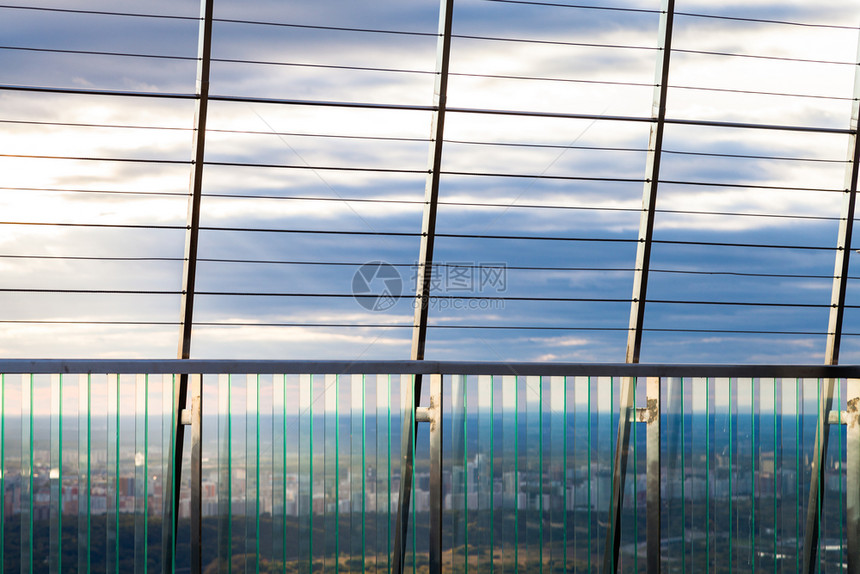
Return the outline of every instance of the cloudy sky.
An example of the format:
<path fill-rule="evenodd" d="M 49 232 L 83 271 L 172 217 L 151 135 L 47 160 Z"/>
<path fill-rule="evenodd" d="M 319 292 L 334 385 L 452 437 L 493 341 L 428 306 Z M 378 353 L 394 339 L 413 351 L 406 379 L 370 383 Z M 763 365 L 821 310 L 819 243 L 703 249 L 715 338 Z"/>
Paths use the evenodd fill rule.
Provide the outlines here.
<path fill-rule="evenodd" d="M 413 294 L 431 124 L 438 10 L 436 1 L 215 1 L 211 95 L 208 125 L 198 291 L 192 358 L 408 358 L 413 304 L 408 297 L 383 310 L 367 309 L 350 296 L 361 264 L 382 261 L 395 266 L 403 294 Z M 659 1 L 580 2 L 457 0 L 454 27 L 435 260 L 441 264 L 428 337 L 427 358 L 464 360 L 624 361 L 645 165 L 658 41 Z M 172 357 L 176 351 L 193 118 L 199 5 L 193 1 L 81 2 L 10 2 L 0 7 L 0 289 L 0 355 L 7 357 Z M 663 159 L 642 353 L 642 362 L 820 363 L 823 359 L 840 207 L 847 166 L 860 7 L 848 1 L 677 1 Z M 860 360 L 860 309 L 847 309 L 841 362 Z M 702 126 L 676 120 L 821 128 L 817 131 Z M 144 93 L 177 97 L 145 97 L 21 90 L 13 87 Z M 380 109 L 301 104 L 311 101 L 384 104 Z M 860 305 L 858 279 L 849 280 L 848 305 Z"/>

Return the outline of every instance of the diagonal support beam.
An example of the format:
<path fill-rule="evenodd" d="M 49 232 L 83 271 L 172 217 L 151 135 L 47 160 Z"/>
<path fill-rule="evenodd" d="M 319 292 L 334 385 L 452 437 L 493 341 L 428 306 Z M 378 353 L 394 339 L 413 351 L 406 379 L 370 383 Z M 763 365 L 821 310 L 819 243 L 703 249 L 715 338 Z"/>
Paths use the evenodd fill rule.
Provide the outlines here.
<path fill-rule="evenodd" d="M 208 111 L 212 29 L 214 0 L 201 0 L 201 8 L 196 89 L 197 93 L 192 144 L 193 166 L 189 184 L 189 196 L 185 242 L 181 300 L 180 305 L 180 337 L 177 356 L 182 360 L 190 357 L 197 262 L 200 213 L 205 153 L 206 126 Z"/>
<path fill-rule="evenodd" d="M 842 334 L 846 294 L 858 181 L 860 170 L 860 149 L 857 132 L 860 121 L 860 67 L 855 72 L 854 94 L 850 127 L 848 158 L 849 162 L 846 171 L 835 259 L 834 272 L 825 354 L 825 365 L 838 365 Z M 832 405 L 834 385 L 834 379 L 824 379 L 822 387 L 814 453 L 812 463 L 806 526 L 804 540 L 803 573 L 814 573 L 816 569 L 819 541 L 819 518 L 823 501 L 824 462 L 829 440 L 829 428 L 828 419 Z M 855 556 L 860 550 L 849 546 L 847 554 Z M 860 63 L 860 45 L 856 60 Z M 852 479 L 857 482 L 860 478 L 856 476 Z M 850 474 L 847 481 L 852 482 Z"/>
<path fill-rule="evenodd" d="M 431 146 L 429 155 L 420 245 L 411 349 L 411 360 L 423 360 L 425 351 L 434 250 L 445 118 L 446 112 L 454 0 L 440 0 L 440 4 L 435 83 L 434 90 L 434 109 L 431 126 Z M 396 522 L 393 568 L 393 574 L 402 574 L 403 570 L 408 527 L 414 456 L 413 448 L 415 435 L 414 416 L 404 416 L 401 451 L 401 477 Z M 421 395 L 422 376 L 418 373 L 413 380 L 413 405 L 417 405 Z"/>
<path fill-rule="evenodd" d="M 441 177 L 441 165 L 446 111 L 451 42 L 453 8 L 454 0 L 440 0 L 439 37 L 437 49 L 436 76 L 434 92 L 434 109 L 431 126 L 431 145 L 428 163 L 428 174 L 425 186 L 425 194 L 419 255 L 411 348 L 411 360 L 424 360 L 434 253 L 439 188 Z"/>
<path fill-rule="evenodd" d="M 652 110 L 653 122 L 650 129 L 648 151 L 646 161 L 645 180 L 636 258 L 626 354 L 626 363 L 638 363 L 640 356 L 643 324 L 653 238 L 654 225 L 666 113 L 666 107 L 674 13 L 674 0 L 662 0 L 662 9 L 659 28 L 659 57 L 657 65 Z"/>
<path fill-rule="evenodd" d="M 650 131 L 636 259 L 626 355 L 626 363 L 639 363 L 654 225 L 666 113 L 666 107 L 674 15 L 674 0 L 662 0 L 659 28 L 658 53 L 652 109 L 652 123 Z M 630 421 L 636 385 L 636 378 L 624 378 L 621 387 L 619 424 L 613 471 L 613 488 L 611 497 L 609 523 L 604 551 L 603 571 L 609 573 L 617 572 L 621 528 L 620 524 L 630 436 Z M 653 549 L 649 543 L 649 566 L 653 563 L 650 553 Z M 649 533 L 649 538 L 656 536 L 659 540 L 659 533 Z M 655 562 L 659 567 L 659 559 Z"/>
<path fill-rule="evenodd" d="M 201 201 L 209 91 L 213 13 L 214 0 L 201 0 L 198 39 L 197 94 L 192 145 L 193 165 L 189 186 L 189 197 L 180 308 L 180 334 L 177 357 L 185 360 L 190 357 Z M 186 427 L 182 422 L 182 413 L 186 408 L 186 400 L 188 392 L 188 375 L 182 374 L 175 389 L 174 404 L 176 425 L 174 429 L 175 438 L 171 443 L 169 475 L 173 477 L 164 498 L 164 523 L 172 526 L 163 530 L 162 536 L 163 550 L 163 571 L 172 572 L 176 542 L 175 535 L 179 511 L 179 495 L 181 484 L 182 457 Z M 198 560 L 192 560 L 192 564 L 196 563 L 198 570 L 191 569 L 193 574 L 198 574 L 202 565 L 199 559 L 201 518 L 198 503 L 196 516 L 192 516 L 192 521 L 199 523 L 191 530 L 198 535 L 198 540 L 192 540 L 192 558 L 197 555 Z M 200 426 L 192 424 L 195 444 L 199 444 Z M 192 469 L 193 476 L 198 478 L 200 469 Z M 196 456 L 195 462 L 200 465 L 200 457 Z M 199 503 L 199 491 L 196 498 Z"/>

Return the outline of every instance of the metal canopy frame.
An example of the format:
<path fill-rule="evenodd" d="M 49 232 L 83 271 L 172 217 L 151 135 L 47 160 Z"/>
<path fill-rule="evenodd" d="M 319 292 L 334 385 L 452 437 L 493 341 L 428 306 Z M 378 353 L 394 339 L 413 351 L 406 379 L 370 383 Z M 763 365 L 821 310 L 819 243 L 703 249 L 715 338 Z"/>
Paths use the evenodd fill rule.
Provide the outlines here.
<path fill-rule="evenodd" d="M 860 71 L 856 72 L 850 129 L 809 128 L 797 126 L 757 125 L 665 118 L 675 5 L 674 0 L 662 0 L 652 118 L 603 117 L 599 119 L 651 122 L 625 360 L 628 365 L 604 365 L 572 366 L 594 374 L 602 369 L 616 373 L 625 368 L 630 370 L 622 384 L 612 492 L 604 558 L 604 571 L 617 571 L 621 516 L 631 423 L 648 422 L 647 476 L 648 572 L 660 571 L 660 493 L 659 425 L 661 413 L 659 379 L 647 379 L 648 409 L 633 409 L 637 376 L 671 376 L 673 371 L 738 372 L 739 366 L 684 367 L 659 365 L 635 367 L 640 358 L 665 124 L 673 124 L 751 128 L 849 134 L 850 145 L 837 244 L 824 367 L 785 367 L 785 373 L 802 373 L 804 368 L 820 377 L 838 364 L 842 332 L 860 160 L 857 131 L 860 126 Z M 441 449 L 441 420 L 417 405 L 422 389 L 422 376 L 432 375 L 431 409 L 441 397 L 441 372 L 490 372 L 501 369 L 504 373 L 519 374 L 536 370 L 534 364 L 424 363 L 432 280 L 445 116 L 447 112 L 511 115 L 517 112 L 446 108 L 451 45 L 454 0 L 440 0 L 434 101 L 432 106 L 402 106 L 397 108 L 432 111 L 431 138 L 420 244 L 410 361 L 380 362 L 413 374 L 414 416 L 404 417 L 401 485 L 395 533 L 394 573 L 402 574 L 408 523 L 416 421 L 427 420 L 436 430 L 431 433 L 433 468 L 441 464 L 436 448 Z M 175 437 L 171 444 L 172 491 L 165 499 L 165 516 L 174 526 L 163 530 L 165 572 L 173 561 L 185 426 L 192 426 L 192 480 L 199 483 L 201 406 L 199 367 L 219 365 L 219 369 L 236 363 L 190 361 L 208 101 L 214 0 L 201 0 L 198 45 L 197 88 L 192 148 L 193 152 L 183 266 L 178 357 L 187 365 L 171 371 L 180 375 L 175 397 Z M 849 382 L 849 411 L 831 422 L 834 377 L 845 376 L 843 369 L 834 369 L 832 377 L 823 381 L 804 544 L 804 572 L 815 572 L 818 544 L 818 523 L 822 502 L 823 461 L 826 455 L 830 424 L 848 422 L 848 503 L 849 571 L 860 569 L 860 432 L 856 407 L 860 399 L 860 382 Z M 192 502 L 192 573 L 201 571 L 200 488 Z M 431 573 L 441 572 L 441 502 L 431 515 Z M 304 373 L 325 365 L 350 372 L 362 363 L 291 362 Z M 740 371 L 753 373 L 780 371 L 780 367 L 741 367 Z M 525 115 L 548 117 L 591 117 L 580 114 L 549 114 L 521 112 Z M 547 373 L 568 371 L 571 365 L 557 365 L 536 369 Z M 258 99 L 303 105 L 351 105 L 332 102 L 294 102 Z M 263 369 L 286 366 L 284 362 L 251 362 Z M 143 96 L 139 94 L 89 90 L 92 94 Z M 192 403 L 188 409 L 189 376 L 194 384 Z M 241 98 L 216 97 L 220 101 L 247 101 Z M 435 486 L 441 496 L 441 477 Z M 2 85 L 2 89 L 27 89 Z"/>
<path fill-rule="evenodd" d="M 659 47 L 652 114 L 654 122 L 650 131 L 642 209 L 635 267 L 626 357 L 627 363 L 639 363 L 640 356 L 651 249 L 652 245 L 664 125 L 678 121 L 666 119 L 666 103 L 674 11 L 674 0 L 663 0 L 660 21 Z M 860 70 L 855 70 L 855 77 L 851 121 L 848 131 L 850 141 L 834 268 L 834 275 L 824 361 L 826 365 L 837 365 L 840 351 L 858 179 L 860 171 L 860 147 L 857 134 L 860 123 Z M 826 456 L 835 380 L 827 377 L 822 384 L 809 494 L 804 544 L 804 572 L 810 574 L 816 571 L 820 516 L 823 500 L 824 460 Z M 629 445 L 630 425 L 636 418 L 632 408 L 637 380 L 628 377 L 622 384 L 617 442 L 613 472 L 613 486 L 603 565 L 604 571 L 616 572 L 620 540 L 620 522 Z M 659 441 L 653 449 L 649 431 L 647 455 L 648 572 L 659 572 L 660 502 L 659 486 L 660 482 Z M 860 477 L 848 478 L 848 521 L 849 543 L 848 556 L 849 572 L 860 567 L 860 551 L 857 540 L 860 525 Z M 849 427 L 849 469 L 859 464 L 856 460 L 860 454 L 851 450 L 852 445 L 856 447 L 853 427 Z M 856 385 L 852 383 L 846 400 L 855 407 L 860 398 Z M 660 411 L 659 388 L 654 396 L 649 382 L 649 407 L 653 396 L 658 419 Z M 856 59 L 860 63 L 860 46 Z"/>

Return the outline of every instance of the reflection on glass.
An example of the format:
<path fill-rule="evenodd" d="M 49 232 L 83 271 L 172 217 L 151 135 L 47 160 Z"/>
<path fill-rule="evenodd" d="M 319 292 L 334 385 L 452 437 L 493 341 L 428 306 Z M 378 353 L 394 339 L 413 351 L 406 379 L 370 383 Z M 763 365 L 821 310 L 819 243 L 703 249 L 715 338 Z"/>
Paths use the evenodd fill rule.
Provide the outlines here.
<path fill-rule="evenodd" d="M 134 384 L 135 398 L 134 419 L 135 423 L 134 438 L 134 503 L 134 567 L 136 571 L 144 571 L 147 560 L 147 534 L 148 492 L 147 486 L 148 468 L 148 428 L 147 421 L 149 404 L 148 383 L 148 375 L 136 375 Z"/>
<path fill-rule="evenodd" d="M 471 531 L 469 541 L 471 545 L 469 569 L 474 572 L 489 572 L 491 568 L 493 549 L 491 536 L 492 528 L 492 493 L 494 481 L 493 468 L 493 424 L 492 420 L 493 382 L 490 376 L 480 376 L 471 379 L 471 400 L 467 399 L 470 420 L 467 436 L 470 440 L 472 456 L 470 458 L 472 482 L 469 493 L 469 503 L 472 507 L 469 527 Z"/>
<path fill-rule="evenodd" d="M 688 524 L 690 556 L 688 563 L 693 571 L 701 571 L 707 569 L 711 556 L 712 532 L 710 524 L 710 482 L 711 456 L 710 447 L 709 380 L 702 378 L 695 378 L 690 381 L 689 422 L 689 453 L 686 473 L 688 484 L 685 488 L 685 495 L 689 501 L 689 519 Z"/>

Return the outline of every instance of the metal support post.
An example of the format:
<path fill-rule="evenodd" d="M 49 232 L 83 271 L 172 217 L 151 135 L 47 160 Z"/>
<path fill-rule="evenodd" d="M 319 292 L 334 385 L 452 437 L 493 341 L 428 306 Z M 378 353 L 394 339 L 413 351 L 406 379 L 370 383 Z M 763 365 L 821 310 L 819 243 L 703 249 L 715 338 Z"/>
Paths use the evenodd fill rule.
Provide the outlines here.
<path fill-rule="evenodd" d="M 179 426 L 191 426 L 191 486 L 190 507 L 191 529 L 191 554 L 190 558 L 191 572 L 198 573 L 202 571 L 202 375 L 191 375 L 192 389 L 191 409 L 184 409 L 180 410 Z"/>
<path fill-rule="evenodd" d="M 626 410 L 628 432 L 632 424 L 641 423 L 646 424 L 646 500 L 647 554 L 646 563 L 648 572 L 659 574 L 660 570 L 661 514 L 661 494 L 660 490 L 661 480 L 660 419 L 662 411 L 660 397 L 660 377 L 648 377 L 646 391 L 646 407 L 630 408 Z M 617 559 L 617 549 L 615 554 L 604 553 L 604 569 L 611 570 L 615 567 L 614 563 L 606 563 L 607 558 Z M 607 544 L 612 541 L 607 538 Z"/>
<path fill-rule="evenodd" d="M 172 572 L 176 545 L 176 533 L 178 525 L 179 503 L 182 481 L 181 473 L 182 469 L 182 456 L 184 448 L 185 424 L 184 419 L 190 417 L 190 411 L 185 410 L 189 375 L 180 374 L 178 383 L 175 387 L 173 406 L 177 414 L 176 423 L 173 429 L 174 436 L 170 444 L 170 450 L 168 458 L 168 477 L 173 477 L 165 482 L 167 488 L 163 501 L 163 516 L 162 543 L 163 552 L 162 557 L 163 572 Z"/>
<path fill-rule="evenodd" d="M 819 426 L 847 425 L 846 455 L 846 475 L 847 483 L 846 500 L 847 560 L 848 572 L 856 572 L 860 566 L 860 379 L 847 379 L 846 411 L 833 411 L 831 402 L 824 416 L 825 408 L 821 408 L 819 416 Z M 805 542 L 814 541 L 816 547 L 819 535 L 818 526 L 819 518 L 816 514 L 813 519 L 808 516 Z M 819 465 L 812 468 L 812 484 L 818 488 L 819 504 L 823 503 L 820 485 L 823 481 L 823 468 Z M 812 553 L 804 555 L 803 572 L 815 572 L 817 568 L 817 553 L 814 548 Z M 825 383 L 831 386 L 829 393 L 832 397 L 832 386 L 839 383 L 839 380 L 829 379 Z M 819 460 L 819 447 L 817 443 L 813 463 Z M 819 429 L 818 436 L 826 438 L 830 434 Z M 821 450 L 826 453 L 826 443 Z M 811 556 L 811 562 L 807 562 L 807 556 Z"/>
<path fill-rule="evenodd" d="M 442 418 L 442 374 L 430 375 L 430 403 L 428 407 L 416 407 L 415 412 L 415 423 L 430 423 L 430 482 L 429 487 L 430 509 L 429 554 L 429 574 L 441 574 L 442 570 Z M 408 506 L 404 506 L 403 510 L 408 516 Z M 405 540 L 406 531 L 401 534 Z M 401 523 L 408 526 L 408 522 Z M 402 563 L 402 554 L 399 559 Z M 411 465 L 409 469 L 411 478 Z"/>
<path fill-rule="evenodd" d="M 436 69 L 436 78 L 434 86 L 434 111 L 431 124 L 431 145 L 428 163 L 428 174 L 425 186 L 425 200 L 422 221 L 422 230 L 419 254 L 411 351 L 411 360 L 423 360 L 424 356 L 428 321 L 439 188 L 440 183 L 444 125 L 446 112 L 454 0 L 440 0 Z M 413 449 L 412 445 L 415 432 L 412 416 L 404 416 L 402 437 L 401 478 L 395 531 L 393 573 L 402 574 L 409 517 L 408 511 L 412 488 Z M 421 374 L 415 374 L 412 390 L 416 405 L 420 399 L 422 383 Z"/>
<path fill-rule="evenodd" d="M 403 410 L 403 431 L 401 437 L 401 463 L 400 484 L 395 529 L 394 552 L 392 570 L 393 574 L 403 574 L 404 568 L 405 550 L 408 530 L 410 498 L 412 490 L 414 455 L 413 449 L 417 431 L 415 424 L 418 410 L 416 408 L 414 418 L 409 410 Z M 411 391 L 413 395 L 407 403 L 406 409 L 410 409 L 417 403 L 421 390 L 421 374 L 415 374 Z"/>
<path fill-rule="evenodd" d="M 824 465 L 829 439 L 829 418 L 831 411 L 834 386 L 834 379 L 824 379 L 821 383 L 821 389 L 813 457 L 811 463 L 809 498 L 807 508 L 806 524 L 804 534 L 803 573 L 814 574 L 817 570 L 817 552 L 818 548 L 820 513 L 823 501 L 823 490 L 820 485 L 824 482 Z"/>
<path fill-rule="evenodd" d="M 431 375 L 430 400 L 430 407 L 416 409 L 416 422 L 430 422 L 430 482 L 429 486 L 430 510 L 429 555 L 429 574 L 441 574 L 442 570 L 442 445 L 443 438 L 442 428 L 442 375 Z"/>
<path fill-rule="evenodd" d="M 842 333 L 850 254 L 851 250 L 858 178 L 860 171 L 860 148 L 857 131 L 860 126 L 860 68 L 855 71 L 854 95 L 850 125 L 851 133 L 846 172 L 834 269 L 834 273 L 825 354 L 825 365 L 838 365 Z M 807 511 L 807 518 L 804 543 L 803 573 L 813 574 L 816 568 L 819 532 L 818 523 L 823 497 L 821 486 L 829 436 L 828 420 L 833 394 L 833 379 L 826 379 L 823 386 L 824 393 L 820 398 L 819 422 L 817 428 Z M 849 556 L 859 551 L 849 545 Z M 860 63 L 860 45 L 856 60 Z"/>
<path fill-rule="evenodd" d="M 626 363 L 639 363 L 650 262 L 663 142 L 674 14 L 674 0 L 662 0 L 658 42 L 659 55 L 655 72 L 655 85 L 652 107 L 652 123 L 650 131 L 638 244 L 637 249 L 626 355 Z M 620 543 L 620 520 L 626 474 L 631 412 L 636 382 L 634 378 L 625 378 L 622 383 L 619 424 L 613 472 L 613 489 L 611 497 L 609 523 L 604 551 L 604 572 L 616 573 Z M 659 530 L 649 536 L 660 536 Z"/>
<path fill-rule="evenodd" d="M 192 406 L 190 415 L 191 421 L 191 495 L 190 500 L 191 506 L 190 510 L 191 528 L 191 573 L 202 573 L 202 375 L 193 375 L 192 379 L 193 387 Z"/>
<path fill-rule="evenodd" d="M 656 377 L 647 378 L 645 420 L 647 427 L 646 445 L 647 469 L 646 479 L 647 485 L 646 496 L 647 558 L 646 556 L 647 570 L 650 574 L 659 574 L 661 566 L 660 558 L 661 542 L 661 481 L 660 420 L 661 416 L 660 383 L 661 379 Z"/>
<path fill-rule="evenodd" d="M 636 385 L 636 377 L 624 377 L 622 381 L 620 401 L 620 412 L 619 427 L 613 469 L 609 524 L 606 535 L 603 560 L 603 572 L 612 573 L 616 572 L 620 542 L 620 525 L 629 446 L 629 439 L 631 431 L 631 420 L 635 420 L 636 414 L 633 408 L 633 402 Z"/>
<path fill-rule="evenodd" d="M 208 108 L 213 12 L 213 0 L 201 0 L 198 39 L 197 91 L 192 148 L 194 162 L 189 184 L 189 197 L 180 306 L 180 333 L 178 349 L 178 359 L 190 359 L 199 229 L 205 147 L 206 124 Z M 172 572 L 176 542 L 175 535 L 178 519 L 181 479 L 182 457 L 184 445 L 184 426 L 181 422 L 181 413 L 185 410 L 188 386 L 188 375 L 182 374 L 179 379 L 174 398 L 175 412 L 180 413 L 174 430 L 175 436 L 170 446 L 169 461 L 169 473 L 174 479 L 168 483 L 164 499 L 164 523 L 171 525 L 162 529 L 163 572 Z M 193 574 L 199 574 L 201 565 L 198 559 L 198 570 L 191 569 Z M 197 488 L 199 497 L 199 482 L 193 482 L 192 488 Z"/>
<path fill-rule="evenodd" d="M 847 382 L 846 411 L 842 421 L 847 425 L 847 435 L 846 446 L 847 450 L 846 471 L 847 486 L 846 495 L 847 562 L 848 572 L 860 572 L 860 379 L 849 379 Z"/>

